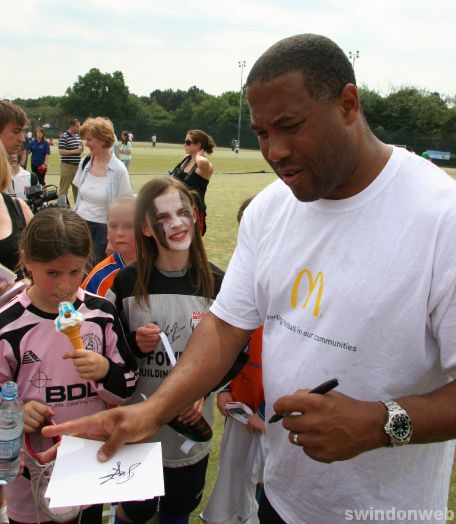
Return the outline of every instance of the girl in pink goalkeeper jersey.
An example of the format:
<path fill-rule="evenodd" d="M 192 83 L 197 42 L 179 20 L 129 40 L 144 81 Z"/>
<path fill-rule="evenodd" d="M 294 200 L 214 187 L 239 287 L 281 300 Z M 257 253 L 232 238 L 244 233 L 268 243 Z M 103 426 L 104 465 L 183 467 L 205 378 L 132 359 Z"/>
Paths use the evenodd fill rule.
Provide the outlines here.
<path fill-rule="evenodd" d="M 127 345 L 116 310 L 109 301 L 86 292 L 80 288 L 92 250 L 90 233 L 84 221 L 75 213 L 69 209 L 48 208 L 34 216 L 24 231 L 20 246 L 21 269 L 33 281 L 31 286 L 13 299 L 0 310 L 0 384 L 8 380 L 17 381 L 20 396 L 24 403 L 24 431 L 29 434 L 33 450 L 39 452 L 50 446 L 42 441 L 40 429 L 49 419 L 59 422 L 104 410 L 107 402 L 122 403 L 133 394 L 138 376 L 137 364 Z M 55 522 L 32 494 L 32 485 L 35 481 L 33 463 L 23 474 L 7 486 L 8 514 L 11 523 Z M 56 331 L 54 321 L 58 314 L 58 306 L 61 301 L 69 301 L 85 319 L 81 326 L 81 333 L 84 349 L 74 349 L 68 337 Z M 83 510 L 80 522 L 94 524 L 101 523 L 102 505 L 96 505 Z"/>

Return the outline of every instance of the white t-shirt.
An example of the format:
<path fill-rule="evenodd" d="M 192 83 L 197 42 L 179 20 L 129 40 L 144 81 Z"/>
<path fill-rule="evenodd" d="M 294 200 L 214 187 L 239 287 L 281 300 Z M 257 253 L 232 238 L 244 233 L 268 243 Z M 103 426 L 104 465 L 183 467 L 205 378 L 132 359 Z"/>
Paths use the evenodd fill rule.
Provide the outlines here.
<path fill-rule="evenodd" d="M 18 172 L 12 176 L 12 185 L 10 193 L 14 194 L 18 197 L 24 200 L 27 200 L 26 189 L 30 188 L 32 184 L 31 183 L 31 173 L 20 166 Z"/>
<path fill-rule="evenodd" d="M 456 183 L 436 166 L 400 148 L 395 148 L 387 166 L 363 192 L 345 200 L 322 200 L 310 203 L 299 202 L 281 181 L 275 182 L 256 197 L 247 209 L 240 226 L 238 244 L 223 282 L 221 291 L 211 309 L 215 315 L 240 328 L 252 329 L 263 323 L 263 378 L 268 419 L 275 400 L 300 388 L 311 388 L 333 377 L 340 379 L 338 391 L 365 401 L 387 400 L 431 391 L 456 377 L 455 325 L 456 319 Z M 351 460 L 325 464 L 312 460 L 288 441 L 288 434 L 279 422 L 266 427 L 270 453 L 266 462 L 265 485 L 267 497 L 282 519 L 291 524 L 339 523 L 345 521 L 347 511 L 362 509 L 443 509 L 446 504 L 454 451 L 454 442 L 377 449 L 360 455 Z"/>
<path fill-rule="evenodd" d="M 82 218 L 88 221 L 99 223 L 107 223 L 108 201 L 107 189 L 108 179 L 107 177 L 96 177 L 88 173 L 83 184 L 79 189 L 81 197 L 80 203 L 77 212 Z"/>
<path fill-rule="evenodd" d="M 132 146 L 131 141 L 126 144 L 122 143 L 119 147 L 119 152 L 121 161 L 122 160 L 131 160 Z"/>

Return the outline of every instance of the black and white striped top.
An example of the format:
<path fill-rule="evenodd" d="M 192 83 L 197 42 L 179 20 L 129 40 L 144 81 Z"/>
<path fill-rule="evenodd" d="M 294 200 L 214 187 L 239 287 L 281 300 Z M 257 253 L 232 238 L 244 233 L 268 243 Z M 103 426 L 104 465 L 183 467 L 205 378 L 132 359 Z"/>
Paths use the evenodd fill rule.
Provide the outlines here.
<path fill-rule="evenodd" d="M 63 133 L 59 140 L 59 144 L 58 145 L 59 149 L 74 150 L 79 150 L 81 142 L 80 135 L 78 134 L 73 135 L 67 131 Z M 69 155 L 61 156 L 61 161 L 66 163 L 78 165 L 81 159 L 81 154 L 75 154 L 73 155 Z"/>

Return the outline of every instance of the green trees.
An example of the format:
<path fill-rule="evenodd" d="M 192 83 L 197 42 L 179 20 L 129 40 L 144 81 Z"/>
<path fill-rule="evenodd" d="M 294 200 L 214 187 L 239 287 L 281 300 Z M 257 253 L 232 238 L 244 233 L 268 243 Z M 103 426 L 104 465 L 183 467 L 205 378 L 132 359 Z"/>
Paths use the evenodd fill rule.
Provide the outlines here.
<path fill-rule="evenodd" d="M 62 101 L 62 108 L 68 114 L 78 115 L 80 117 L 85 118 L 89 116 L 108 116 L 113 120 L 123 118 L 127 114 L 129 98 L 129 90 L 124 81 L 123 75 L 119 70 L 112 73 L 101 73 L 97 68 L 92 68 L 83 76 L 78 76 L 78 80 L 72 86 L 67 89 Z"/>
<path fill-rule="evenodd" d="M 456 109 L 451 100 L 446 100 L 438 93 L 432 93 L 415 87 L 405 86 L 391 91 L 387 96 L 383 97 L 363 85 L 360 89 L 360 97 L 366 119 L 375 135 L 386 142 L 407 145 L 419 151 L 426 149 L 434 149 L 456 150 Z"/>
<path fill-rule="evenodd" d="M 66 128 L 69 118 L 78 117 L 82 121 L 89 116 L 107 116 L 112 119 L 118 133 L 124 129 L 132 131 L 136 139 L 149 140 L 154 132 L 160 141 L 178 142 L 183 140 L 185 132 L 192 128 L 200 128 L 212 135 L 218 145 L 228 146 L 233 138 L 237 138 L 239 118 L 239 92 L 229 91 L 214 97 L 194 85 L 187 90 L 157 89 L 151 91 L 149 96 L 138 96 L 130 92 L 124 80 L 122 72 L 104 73 L 93 67 L 84 75 L 78 76 L 76 82 L 68 88 L 62 97 L 43 97 L 36 99 L 16 99 L 16 103 L 25 109 L 33 125 L 51 123 L 54 127 L 54 134 Z M 394 89 L 385 97 L 363 85 L 359 89 L 364 115 L 373 132 L 381 139 L 389 143 L 404 144 L 414 147 L 417 151 L 430 148 L 456 150 L 456 97 L 446 97 L 414 87 L 406 86 Z M 249 111 L 245 95 L 242 99 L 241 138 L 241 147 L 257 147 L 256 137 L 251 133 Z"/>

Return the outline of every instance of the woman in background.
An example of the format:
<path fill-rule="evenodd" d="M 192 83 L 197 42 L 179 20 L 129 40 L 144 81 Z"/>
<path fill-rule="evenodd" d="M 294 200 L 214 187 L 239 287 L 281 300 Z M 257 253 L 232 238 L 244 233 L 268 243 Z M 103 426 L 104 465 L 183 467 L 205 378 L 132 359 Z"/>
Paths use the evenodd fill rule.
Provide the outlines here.
<path fill-rule="evenodd" d="M 80 130 L 81 137 L 85 139 L 91 154 L 89 161 L 82 159 L 80 163 L 76 174 L 73 183 L 79 189 L 75 207 L 75 211 L 85 220 L 91 233 L 95 255 L 95 264 L 104 259 L 107 243 L 107 222 L 109 206 L 113 200 L 132 191 L 127 169 L 123 163 L 115 157 L 111 149 L 115 141 L 115 136 L 112 122 L 108 118 L 100 117 L 86 119 Z"/>
<path fill-rule="evenodd" d="M 198 196 L 197 200 L 198 208 L 200 230 L 203 236 L 206 230 L 206 212 L 205 195 L 209 181 L 212 176 L 214 168 L 207 158 L 205 154 L 212 154 L 215 143 L 208 134 L 201 130 L 194 129 L 187 132 L 184 143 L 184 147 L 186 155 L 170 174 L 184 182 L 190 189 L 195 190 Z"/>
<path fill-rule="evenodd" d="M 43 185 L 45 184 L 45 175 L 47 171 L 50 153 L 50 148 L 49 144 L 45 138 L 45 134 L 42 127 L 37 127 L 34 132 L 34 138 L 30 143 L 28 147 L 31 152 L 31 171 L 37 175 L 39 183 Z"/>
<path fill-rule="evenodd" d="M 126 131 L 121 132 L 121 139 L 119 149 L 120 160 L 124 163 L 125 167 L 128 169 L 131 161 L 132 145 L 129 137 L 129 133 Z"/>

